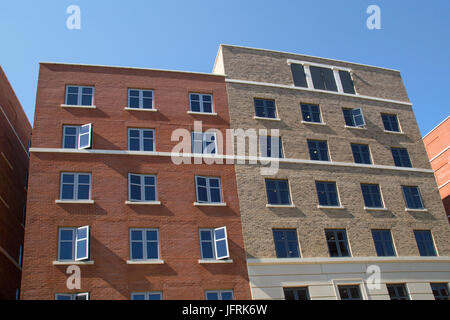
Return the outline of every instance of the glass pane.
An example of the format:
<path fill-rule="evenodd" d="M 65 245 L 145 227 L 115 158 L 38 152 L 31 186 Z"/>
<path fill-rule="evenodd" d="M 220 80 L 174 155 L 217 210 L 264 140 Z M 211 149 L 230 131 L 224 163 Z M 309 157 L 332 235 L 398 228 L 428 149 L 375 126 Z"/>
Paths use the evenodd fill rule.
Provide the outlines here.
<path fill-rule="evenodd" d="M 62 189 L 62 196 L 61 194 L 62 200 L 73 200 L 74 198 L 74 185 L 70 184 L 63 184 Z"/>
<path fill-rule="evenodd" d="M 145 176 L 144 179 L 144 184 L 148 186 L 149 185 L 155 185 L 155 177 L 153 176 Z"/>
<path fill-rule="evenodd" d="M 151 98 L 143 98 L 143 108 L 148 109 L 152 109 L 153 105 L 152 100 Z"/>
<path fill-rule="evenodd" d="M 87 256 L 87 244 L 88 244 L 87 240 L 82 240 L 84 241 L 77 241 L 77 259 L 84 258 Z"/>
<path fill-rule="evenodd" d="M 132 230 L 131 233 L 131 240 L 143 240 L 142 231 L 140 230 Z"/>
<path fill-rule="evenodd" d="M 73 94 L 69 94 L 68 93 L 67 98 L 66 104 L 71 105 L 78 105 L 78 95 Z"/>
<path fill-rule="evenodd" d="M 153 151 L 153 139 L 144 139 L 143 145 L 144 149 L 143 151 Z"/>
<path fill-rule="evenodd" d="M 86 228 L 78 228 L 76 231 L 76 235 L 77 239 L 83 239 L 87 238 L 87 233 L 88 229 Z"/>
<path fill-rule="evenodd" d="M 217 203 L 221 202 L 221 198 L 220 189 L 212 188 L 214 189 L 210 189 L 211 201 L 211 202 L 215 202 Z"/>
<path fill-rule="evenodd" d="M 285 288 L 284 292 L 285 300 L 295 300 L 295 298 L 293 290 L 286 290 Z"/>
<path fill-rule="evenodd" d="M 156 242 L 147 242 L 147 259 L 157 259 L 158 257 L 158 243 Z"/>
<path fill-rule="evenodd" d="M 129 108 L 139 108 L 139 98 L 130 97 L 129 102 Z"/>
<path fill-rule="evenodd" d="M 207 191 L 206 187 L 197 186 L 197 191 L 198 201 L 203 202 L 209 201 L 208 200 L 207 195 Z"/>
<path fill-rule="evenodd" d="M 210 259 L 214 258 L 214 256 L 212 242 L 201 242 L 202 252 L 202 258 L 205 259 Z"/>
<path fill-rule="evenodd" d="M 62 182 L 65 183 L 74 183 L 74 174 L 63 174 L 62 177 Z"/>
<path fill-rule="evenodd" d="M 200 112 L 200 103 L 195 101 L 191 101 L 191 111 L 198 112 Z"/>
<path fill-rule="evenodd" d="M 145 190 L 145 200 L 148 201 L 155 201 L 156 199 L 156 192 L 155 187 L 151 186 L 148 186 L 144 188 Z"/>
<path fill-rule="evenodd" d="M 200 231 L 200 239 L 203 240 L 212 240 L 211 232 L 209 231 Z"/>
<path fill-rule="evenodd" d="M 82 174 L 78 175 L 78 182 L 81 184 L 89 184 L 90 182 L 90 175 L 86 174 Z"/>
<path fill-rule="evenodd" d="M 275 247 L 276 253 L 278 258 L 284 258 L 288 257 L 288 253 L 286 249 L 285 242 L 275 241 Z"/>
<path fill-rule="evenodd" d="M 223 240 L 216 241 L 217 255 L 217 257 L 223 257 L 228 255 L 227 248 L 227 242 L 225 239 Z"/>
<path fill-rule="evenodd" d="M 158 231 L 154 230 L 147 230 L 146 233 L 146 237 L 147 241 L 157 241 L 158 239 Z"/>
<path fill-rule="evenodd" d="M 89 146 L 90 142 L 90 135 L 88 134 L 83 134 L 85 135 L 80 135 L 79 139 L 80 139 L 79 147 L 81 147 L 81 148 Z"/>
<path fill-rule="evenodd" d="M 73 231 L 71 230 L 61 230 L 60 233 L 60 239 L 63 240 L 73 240 Z"/>
<path fill-rule="evenodd" d="M 139 97 L 139 90 L 129 90 L 129 92 L 130 98 L 131 96 L 135 97 Z"/>
<path fill-rule="evenodd" d="M 140 143 L 138 138 L 130 138 L 130 141 L 129 150 L 134 151 L 140 151 Z"/>
<path fill-rule="evenodd" d="M 143 91 L 143 97 L 146 98 L 152 98 L 153 96 L 153 92 L 151 91 Z"/>
<path fill-rule="evenodd" d="M 204 102 L 203 105 L 203 112 L 211 113 L 212 111 L 212 104 L 207 102 Z"/>
<path fill-rule="evenodd" d="M 232 292 L 222 292 L 221 296 L 222 298 L 222 300 L 233 300 L 233 296 Z"/>
<path fill-rule="evenodd" d="M 131 258 L 134 259 L 143 259 L 143 243 L 141 242 L 132 242 L 131 246 L 132 248 Z"/>
<path fill-rule="evenodd" d="M 137 200 L 141 200 L 141 187 L 137 185 L 133 185 L 133 183 L 130 187 L 130 199 Z"/>
<path fill-rule="evenodd" d="M 129 130 L 129 137 L 134 138 L 139 138 L 140 136 L 140 130 Z"/>
<path fill-rule="evenodd" d="M 90 196 L 90 186 L 88 185 L 79 185 L 78 188 L 78 200 L 89 200 Z"/>
<path fill-rule="evenodd" d="M 60 242 L 60 253 L 59 251 L 60 257 L 58 257 L 62 260 L 71 260 L 73 259 L 72 252 L 73 246 L 73 242 L 68 242 L 62 241 L 64 242 Z"/>
<path fill-rule="evenodd" d="M 70 93 L 74 94 L 78 94 L 79 88 L 80 87 L 68 86 L 67 88 L 69 95 Z"/>
<path fill-rule="evenodd" d="M 72 299 L 71 295 L 58 295 L 56 298 L 56 300 L 72 300 Z"/>
<path fill-rule="evenodd" d="M 145 295 L 143 294 L 133 294 L 132 296 L 132 300 L 145 300 Z"/>
<path fill-rule="evenodd" d="M 225 236 L 225 229 L 221 228 L 220 229 L 216 229 L 214 232 L 215 234 L 215 238 L 217 239 L 221 239 L 225 238 L 226 234 Z"/>
<path fill-rule="evenodd" d="M 149 300 L 161 300 L 161 294 L 157 293 L 150 293 L 149 296 Z"/>
<path fill-rule="evenodd" d="M 218 295 L 218 293 L 216 292 L 207 292 L 206 295 L 206 299 L 209 300 L 219 300 Z"/>
<path fill-rule="evenodd" d="M 82 94 L 85 95 L 92 95 L 93 91 L 93 89 L 88 87 L 83 87 L 82 90 Z"/>
<path fill-rule="evenodd" d="M 87 106 L 93 105 L 92 104 L 92 96 L 90 95 L 84 95 L 83 93 L 82 98 L 82 105 Z"/>

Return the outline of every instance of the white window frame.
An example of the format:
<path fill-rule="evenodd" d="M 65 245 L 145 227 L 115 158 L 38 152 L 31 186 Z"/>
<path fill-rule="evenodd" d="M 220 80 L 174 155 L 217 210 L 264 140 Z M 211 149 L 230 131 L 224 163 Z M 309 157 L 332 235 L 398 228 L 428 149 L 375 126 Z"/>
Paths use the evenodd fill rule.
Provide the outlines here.
<path fill-rule="evenodd" d="M 128 104 L 127 108 L 130 109 L 137 109 L 150 110 L 154 109 L 154 91 L 149 89 L 137 89 L 129 88 L 128 91 Z M 139 106 L 138 108 L 132 107 L 130 105 L 131 96 L 130 95 L 130 91 L 138 91 L 139 93 Z M 143 105 L 143 99 L 144 101 L 143 93 L 146 92 L 152 92 L 152 104 L 151 108 L 144 108 Z"/>
<path fill-rule="evenodd" d="M 58 261 L 64 262 L 67 261 L 82 261 L 87 260 L 89 259 L 90 251 L 90 227 L 88 226 L 84 226 L 80 227 L 62 227 L 58 229 Z M 76 257 L 77 253 L 77 230 L 82 229 L 84 228 L 88 229 L 87 230 L 87 238 L 82 240 L 87 240 L 87 254 L 85 257 L 77 259 Z M 72 243 L 72 251 L 71 253 L 72 259 L 61 259 L 60 244 L 62 242 L 68 242 Z M 62 231 L 71 231 L 72 233 L 72 239 L 74 239 L 70 241 L 68 240 L 61 240 L 61 235 Z"/>
<path fill-rule="evenodd" d="M 162 292 L 160 291 L 153 291 L 151 292 L 132 292 L 131 295 L 131 300 L 133 300 L 133 296 L 138 295 L 144 295 L 145 297 L 144 301 L 145 300 L 149 300 L 150 295 L 159 295 L 161 301 L 162 299 L 163 301 Z"/>
<path fill-rule="evenodd" d="M 200 113 L 209 114 L 214 114 L 215 111 L 214 110 L 213 95 L 211 94 L 198 93 L 194 92 L 190 92 L 189 95 L 189 108 L 190 112 Z M 191 97 L 192 94 L 199 95 L 199 101 L 200 111 L 196 111 L 192 110 L 191 105 L 192 100 Z M 203 102 L 204 102 L 203 99 L 204 96 L 210 96 L 211 98 L 211 112 L 206 112 L 204 111 Z"/>
<path fill-rule="evenodd" d="M 157 176 L 153 174 L 141 174 L 129 173 L 128 176 L 128 198 L 130 202 L 156 202 L 158 201 L 157 182 Z M 145 200 L 145 177 L 153 177 L 155 180 L 154 189 L 155 187 L 155 200 Z M 139 176 L 140 178 L 140 185 L 139 185 L 141 189 L 141 199 L 132 199 L 131 196 L 131 184 L 135 185 L 137 184 L 131 183 L 131 176 Z"/>
<path fill-rule="evenodd" d="M 225 227 L 213 228 L 203 228 L 199 229 L 199 237 L 200 247 L 201 259 L 204 260 L 222 260 L 230 258 L 229 249 L 228 239 L 226 227 L 224 226 Z M 218 241 L 222 241 L 224 240 L 226 241 L 227 255 L 225 256 L 218 257 L 217 252 L 217 243 Z M 208 258 L 204 257 L 203 249 L 202 244 L 204 242 L 211 242 L 212 246 L 213 256 L 212 258 Z M 205 232 L 205 231 L 210 233 L 211 239 L 212 240 L 202 240 L 201 236 L 201 232 Z M 217 230 L 218 231 L 222 229 L 224 229 L 225 237 L 223 238 L 217 239 L 216 234 Z"/>
<path fill-rule="evenodd" d="M 226 227 L 224 226 L 225 227 L 215 228 L 214 231 L 214 245 L 216 260 L 220 260 L 227 259 L 230 257 L 229 250 L 228 240 Z M 227 251 L 226 255 L 222 256 L 218 256 L 218 249 L 217 249 L 219 240 L 220 241 L 225 241 L 226 245 L 226 251 Z M 222 238 L 217 239 L 217 233 L 223 230 L 224 233 L 224 237 Z"/>
<path fill-rule="evenodd" d="M 284 157 L 284 147 L 282 141 L 282 137 L 280 136 L 260 135 L 259 138 L 260 155 L 261 157 L 265 157 L 279 159 L 283 159 Z M 277 144 L 279 152 L 281 152 L 282 153 L 277 156 L 279 157 L 274 157 L 273 153 L 274 147 L 273 149 L 274 145 L 272 144 L 273 140 L 277 140 L 275 139 L 279 140 Z M 268 145 L 267 140 L 270 139 L 271 149 L 271 153 L 272 153 L 269 157 L 268 155 Z M 263 148 L 265 145 L 265 149 Z"/>
<path fill-rule="evenodd" d="M 79 136 L 80 126 L 72 125 L 64 125 L 63 128 L 63 138 L 62 145 L 64 149 L 68 149 L 68 148 L 65 143 L 65 140 L 66 136 L 75 136 L 75 148 L 72 149 L 76 149 L 77 149 L 79 144 Z M 76 131 L 75 135 L 69 134 L 66 135 L 65 129 L 67 128 L 74 128 Z M 69 148 L 71 149 L 73 148 Z"/>
<path fill-rule="evenodd" d="M 231 293 L 232 297 L 232 300 L 234 300 L 234 294 L 233 290 L 229 289 L 231 290 L 209 290 L 205 291 L 205 299 L 207 299 L 207 294 L 210 293 L 217 293 L 219 298 L 218 300 L 223 300 L 222 297 L 222 293 Z"/>
<path fill-rule="evenodd" d="M 217 146 L 217 133 L 208 131 L 202 132 L 194 132 L 194 130 L 191 134 L 192 153 L 195 154 L 200 154 L 215 155 L 219 154 L 216 152 L 218 151 Z M 195 149 L 195 142 L 200 140 L 196 140 L 194 136 L 201 135 L 202 137 L 202 141 L 201 139 L 202 145 L 202 151 L 201 153 L 197 153 Z M 214 142 L 214 149 L 215 153 L 210 153 L 205 151 L 207 151 L 208 142 L 210 142 L 208 143 Z M 213 136 L 214 137 L 214 141 L 208 141 L 208 138 Z"/>
<path fill-rule="evenodd" d="M 160 260 L 161 256 L 160 255 L 160 242 L 159 229 L 155 228 L 130 228 L 129 230 L 129 234 L 130 256 L 130 261 L 147 261 Z M 149 231 L 156 231 L 157 236 L 157 240 L 155 241 L 157 242 L 158 254 L 157 258 L 150 258 L 146 257 L 147 255 L 147 241 L 146 236 L 147 238 L 146 232 Z M 143 242 L 143 259 L 133 259 L 132 256 L 132 243 L 134 242 Z M 138 231 L 142 232 L 142 240 L 132 240 L 131 233 L 132 235 L 132 231 Z M 151 241 L 154 242 L 154 240 Z"/>
<path fill-rule="evenodd" d="M 71 85 L 66 85 L 65 104 L 68 105 L 68 94 L 69 96 L 68 88 L 71 87 L 76 87 L 78 88 L 77 99 L 77 104 L 74 106 L 85 107 L 91 107 L 95 105 L 94 103 L 95 91 L 95 87 L 91 86 L 87 86 Z M 82 92 L 83 88 L 91 88 L 92 90 L 92 95 L 91 104 L 89 105 L 83 105 L 81 104 L 82 100 Z"/>
<path fill-rule="evenodd" d="M 75 238 L 75 253 L 74 260 L 77 261 L 82 261 L 87 260 L 89 259 L 90 249 L 90 227 L 88 226 L 81 226 L 83 227 L 76 228 L 75 233 L 76 237 Z M 79 258 L 77 258 L 78 254 L 78 243 L 82 241 L 86 241 L 86 254 L 84 255 Z M 77 236 L 77 232 L 84 229 L 86 230 L 86 237 L 84 238 L 79 239 Z"/>
<path fill-rule="evenodd" d="M 128 149 L 129 151 L 154 152 L 155 150 L 155 143 L 156 139 L 155 138 L 155 129 L 139 128 L 128 128 Z M 134 130 L 139 131 L 139 150 L 131 150 L 130 147 L 131 136 L 130 135 L 130 130 Z M 149 151 L 144 150 L 144 140 L 150 138 L 144 138 L 144 132 L 147 131 L 151 131 L 153 132 L 152 147 L 153 150 Z"/>
<path fill-rule="evenodd" d="M 88 298 L 85 300 L 89 300 L 89 292 L 85 292 L 81 293 L 69 294 L 59 293 L 55 294 L 55 300 L 58 300 L 58 296 L 61 296 L 70 297 L 70 300 L 76 300 L 76 297 L 81 296 L 85 296 Z"/>
<path fill-rule="evenodd" d="M 63 201 L 86 201 L 91 200 L 92 188 L 92 174 L 90 173 L 86 173 L 66 172 L 61 172 L 60 179 L 60 200 Z M 64 174 L 70 175 L 74 175 L 74 184 L 73 182 L 74 187 L 74 191 L 73 198 L 71 199 L 63 199 L 63 175 L 66 175 Z M 80 185 L 79 180 L 79 176 L 81 175 L 88 175 L 89 177 L 89 198 L 87 199 L 78 199 L 78 186 Z M 82 185 L 86 185 L 86 183 L 82 183 Z"/>
<path fill-rule="evenodd" d="M 78 149 L 90 149 L 92 146 L 92 124 L 90 123 L 85 125 L 80 126 L 78 133 Z M 89 141 L 88 145 L 82 147 L 81 144 L 81 137 L 87 135 L 88 137 L 88 141 Z M 84 127 L 88 128 L 88 131 L 85 133 L 81 133 Z"/>
<path fill-rule="evenodd" d="M 195 175 L 195 179 L 196 193 L 196 197 L 197 203 L 222 203 L 223 201 L 222 189 L 221 184 L 221 178 L 219 177 L 211 177 Z M 216 202 L 212 202 L 211 199 L 211 191 L 210 180 L 212 179 L 216 179 L 219 181 L 218 186 L 219 184 L 220 197 L 220 201 Z M 202 178 L 206 179 L 206 187 L 207 201 L 201 201 L 199 200 L 198 189 L 198 185 L 197 178 Z M 212 187 L 215 188 L 217 187 Z"/>

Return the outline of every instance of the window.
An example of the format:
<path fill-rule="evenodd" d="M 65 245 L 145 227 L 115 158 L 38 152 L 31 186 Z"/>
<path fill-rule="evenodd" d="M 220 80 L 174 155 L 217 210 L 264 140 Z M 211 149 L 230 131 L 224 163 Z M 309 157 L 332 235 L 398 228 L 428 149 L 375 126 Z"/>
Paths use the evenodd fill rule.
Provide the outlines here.
<path fill-rule="evenodd" d="M 381 115 L 384 127 L 385 130 L 388 131 L 396 132 L 400 132 L 400 130 L 397 117 L 396 115 L 387 114 L 383 114 Z"/>
<path fill-rule="evenodd" d="M 256 99 L 255 97 L 254 101 L 255 111 L 256 116 L 259 117 L 268 118 L 272 118 L 272 119 L 276 118 L 276 111 L 275 102 L 274 100 L 262 99 Z"/>
<path fill-rule="evenodd" d="M 207 113 L 213 113 L 213 108 L 212 95 L 207 94 L 191 93 L 190 96 L 190 111 L 194 112 Z"/>
<path fill-rule="evenodd" d="M 379 185 L 375 184 L 361 184 L 361 188 L 363 197 L 364 199 L 365 207 L 370 208 L 382 208 L 384 207 L 381 196 Z"/>
<path fill-rule="evenodd" d="M 307 142 L 311 160 L 325 161 L 329 161 L 328 149 L 327 142 L 325 141 L 312 140 L 308 140 Z"/>
<path fill-rule="evenodd" d="M 268 199 L 268 203 L 272 205 L 291 205 L 289 186 L 288 180 L 283 180 L 267 179 L 265 180 L 266 186 L 266 190 Z"/>
<path fill-rule="evenodd" d="M 162 300 L 162 293 L 160 292 L 138 292 L 136 293 L 132 293 L 131 296 L 131 300 Z"/>
<path fill-rule="evenodd" d="M 297 232 L 296 230 L 292 230 L 274 229 L 273 232 L 274 241 L 277 258 L 296 258 L 300 257 L 298 243 Z"/>
<path fill-rule="evenodd" d="M 339 295 L 341 300 L 362 300 L 360 289 L 359 285 L 339 285 L 338 287 Z"/>
<path fill-rule="evenodd" d="M 400 167 L 412 167 L 412 166 L 409 155 L 407 149 L 403 148 L 391 148 L 392 155 L 394 160 L 395 166 Z"/>
<path fill-rule="evenodd" d="M 153 91 L 151 90 L 129 89 L 128 90 L 128 108 L 139 109 L 153 109 Z"/>
<path fill-rule="evenodd" d="M 377 254 L 377 256 L 396 256 L 395 252 L 392 238 L 390 230 L 372 230 L 372 235 Z"/>
<path fill-rule="evenodd" d="M 204 260 L 221 260 L 229 258 L 229 251 L 227 237 L 226 227 L 220 227 L 222 228 L 210 229 L 200 229 L 199 232 L 200 243 L 201 253 L 201 258 Z"/>
<path fill-rule="evenodd" d="M 87 106 L 91 106 L 93 105 L 94 97 L 94 87 L 76 86 L 72 86 L 70 85 L 66 87 L 66 98 L 65 105 Z"/>
<path fill-rule="evenodd" d="M 90 234 L 90 230 L 89 226 L 85 226 L 77 228 L 60 228 L 59 231 L 58 256 L 58 261 L 80 261 L 89 259 Z"/>
<path fill-rule="evenodd" d="M 56 300 L 89 300 L 89 293 L 78 293 L 74 294 L 56 294 L 55 297 Z"/>
<path fill-rule="evenodd" d="M 155 140 L 155 133 L 153 129 L 140 129 L 128 128 L 128 149 L 131 151 L 154 151 L 155 147 L 154 148 Z"/>
<path fill-rule="evenodd" d="M 337 190 L 336 183 L 334 182 L 320 182 L 316 181 L 316 189 L 320 206 L 337 206 L 341 205 L 339 203 Z"/>
<path fill-rule="evenodd" d="M 308 122 L 321 123 L 321 116 L 320 109 L 318 105 L 305 104 L 301 104 L 301 109 L 302 113 L 303 121 Z"/>
<path fill-rule="evenodd" d="M 370 152 L 369 147 L 368 145 L 358 144 L 351 144 L 351 147 L 355 163 L 366 164 L 372 164 Z"/>
<path fill-rule="evenodd" d="M 448 284 L 446 283 L 431 283 L 431 286 L 433 294 L 435 298 L 435 300 L 450 300 Z"/>
<path fill-rule="evenodd" d="M 260 145 L 260 152 L 262 157 L 284 158 L 283 157 L 283 153 L 282 142 L 281 137 L 261 136 L 259 137 Z"/>
<path fill-rule="evenodd" d="M 417 186 L 402 186 L 403 193 L 406 203 L 408 209 L 424 209 L 423 204 L 419 190 Z"/>
<path fill-rule="evenodd" d="M 72 149 L 88 149 L 92 147 L 92 124 L 88 124 L 80 126 L 63 126 L 63 148 Z"/>
<path fill-rule="evenodd" d="M 405 284 L 387 284 L 387 289 L 391 300 L 409 300 L 409 297 Z"/>
<path fill-rule="evenodd" d="M 156 181 L 156 175 L 147 175 L 129 174 L 129 200 L 139 202 L 152 202 L 157 201 Z"/>
<path fill-rule="evenodd" d="M 334 75 L 332 69 L 315 66 L 309 66 L 310 70 L 314 87 L 316 89 L 331 91 L 333 91 L 338 92 L 337 87 Z"/>
<path fill-rule="evenodd" d="M 16 288 L 16 300 L 20 300 L 20 289 L 18 288 Z"/>
<path fill-rule="evenodd" d="M 350 73 L 349 71 L 341 70 L 339 70 L 339 78 L 341 82 L 344 93 L 351 94 L 355 94 L 354 84 Z"/>
<path fill-rule="evenodd" d="M 346 232 L 345 230 L 337 230 L 329 229 L 325 230 L 326 238 L 328 246 L 330 257 L 347 257 L 351 255 L 349 250 Z"/>
<path fill-rule="evenodd" d="M 19 249 L 19 253 L 18 262 L 19 266 L 22 267 L 22 263 L 23 251 L 23 245 L 20 245 Z"/>
<path fill-rule="evenodd" d="M 26 205 L 23 206 L 22 217 L 22 225 L 25 226 L 26 220 Z"/>
<path fill-rule="evenodd" d="M 431 231 L 427 230 L 414 230 L 414 233 L 418 248 L 421 256 L 437 256 L 432 236 Z"/>
<path fill-rule="evenodd" d="M 146 260 L 159 259 L 160 256 L 159 251 L 159 236 L 158 229 L 130 229 L 130 256 L 131 260 Z"/>
<path fill-rule="evenodd" d="M 216 133 L 214 132 L 192 132 L 192 153 L 199 154 L 216 154 L 217 146 Z"/>
<path fill-rule="evenodd" d="M 346 126 L 355 127 L 364 127 L 365 125 L 365 120 L 361 108 L 354 109 L 342 108 L 343 112 L 346 125 Z"/>
<path fill-rule="evenodd" d="M 233 292 L 232 290 L 217 290 L 213 291 L 207 291 L 205 292 L 206 300 L 232 300 L 234 299 Z"/>
<path fill-rule="evenodd" d="M 283 288 L 285 299 L 286 300 L 310 300 L 308 288 L 306 287 L 299 287 L 297 288 Z"/>
<path fill-rule="evenodd" d="M 202 203 L 222 203 L 221 187 L 221 183 L 220 178 L 211 177 L 195 176 L 197 196 L 197 202 Z"/>
<path fill-rule="evenodd" d="M 61 173 L 61 189 L 60 198 L 61 200 L 76 201 L 89 200 L 91 195 L 91 173 Z"/>
<path fill-rule="evenodd" d="M 303 65 L 291 63 L 291 70 L 293 78 L 294 86 L 299 87 L 303 87 L 307 88 L 308 86 L 308 84 L 306 78 L 305 70 Z"/>

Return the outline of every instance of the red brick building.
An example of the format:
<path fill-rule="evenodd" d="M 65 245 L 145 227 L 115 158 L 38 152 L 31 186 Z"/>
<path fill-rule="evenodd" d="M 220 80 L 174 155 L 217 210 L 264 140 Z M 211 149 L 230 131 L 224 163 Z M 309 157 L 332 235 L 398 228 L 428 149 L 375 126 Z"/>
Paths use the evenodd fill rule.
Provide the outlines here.
<path fill-rule="evenodd" d="M 170 140 L 174 129 L 185 129 L 189 141 L 194 128 L 194 120 L 202 121 L 203 131 L 213 128 L 224 134 L 229 125 L 225 78 L 217 75 L 131 68 L 42 63 L 40 67 L 30 165 L 28 209 L 21 297 L 27 299 L 194 299 L 217 298 L 250 299 L 250 294 L 236 185 L 234 165 L 218 164 L 175 164 L 171 157 L 172 148 L 180 142 Z M 69 290 L 67 268 L 72 265 L 80 267 L 81 286 Z"/>
<path fill-rule="evenodd" d="M 450 116 L 449 116 L 431 131 L 423 137 L 423 141 L 433 170 L 434 170 L 436 180 L 445 209 L 450 223 Z"/>
<path fill-rule="evenodd" d="M 16 299 L 19 293 L 21 276 L 21 257 L 23 245 L 25 208 L 27 193 L 28 155 L 28 143 L 31 133 L 31 126 L 2 68 L 0 66 L 0 276 L 0 300 L 9 299 Z"/>

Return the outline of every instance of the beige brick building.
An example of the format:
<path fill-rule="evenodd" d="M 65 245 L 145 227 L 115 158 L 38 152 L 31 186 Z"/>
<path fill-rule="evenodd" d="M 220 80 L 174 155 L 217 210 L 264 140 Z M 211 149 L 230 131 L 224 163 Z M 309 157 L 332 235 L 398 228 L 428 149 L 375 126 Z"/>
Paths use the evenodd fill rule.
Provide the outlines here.
<path fill-rule="evenodd" d="M 279 129 L 283 153 L 278 172 L 270 177 L 261 175 L 261 164 L 242 164 L 236 166 L 237 183 L 251 291 L 253 299 L 282 299 L 296 297 L 302 292 L 311 299 L 339 299 L 352 298 L 375 299 L 403 298 L 416 299 L 431 299 L 444 294 L 450 280 L 450 231 L 413 111 L 399 71 L 315 57 L 234 46 L 221 45 L 216 60 L 213 73 L 226 75 L 231 129 Z M 379 275 L 382 283 L 373 287 L 371 281 Z M 313 158 L 323 148 L 325 160 Z M 363 125 L 355 117 L 362 112 Z M 270 179 L 282 181 L 274 187 Z M 355 160 L 366 151 L 363 161 Z M 384 242 L 375 240 L 382 233 Z M 314 142 L 321 145 L 314 150 Z M 369 192 L 366 185 L 374 187 Z"/>

